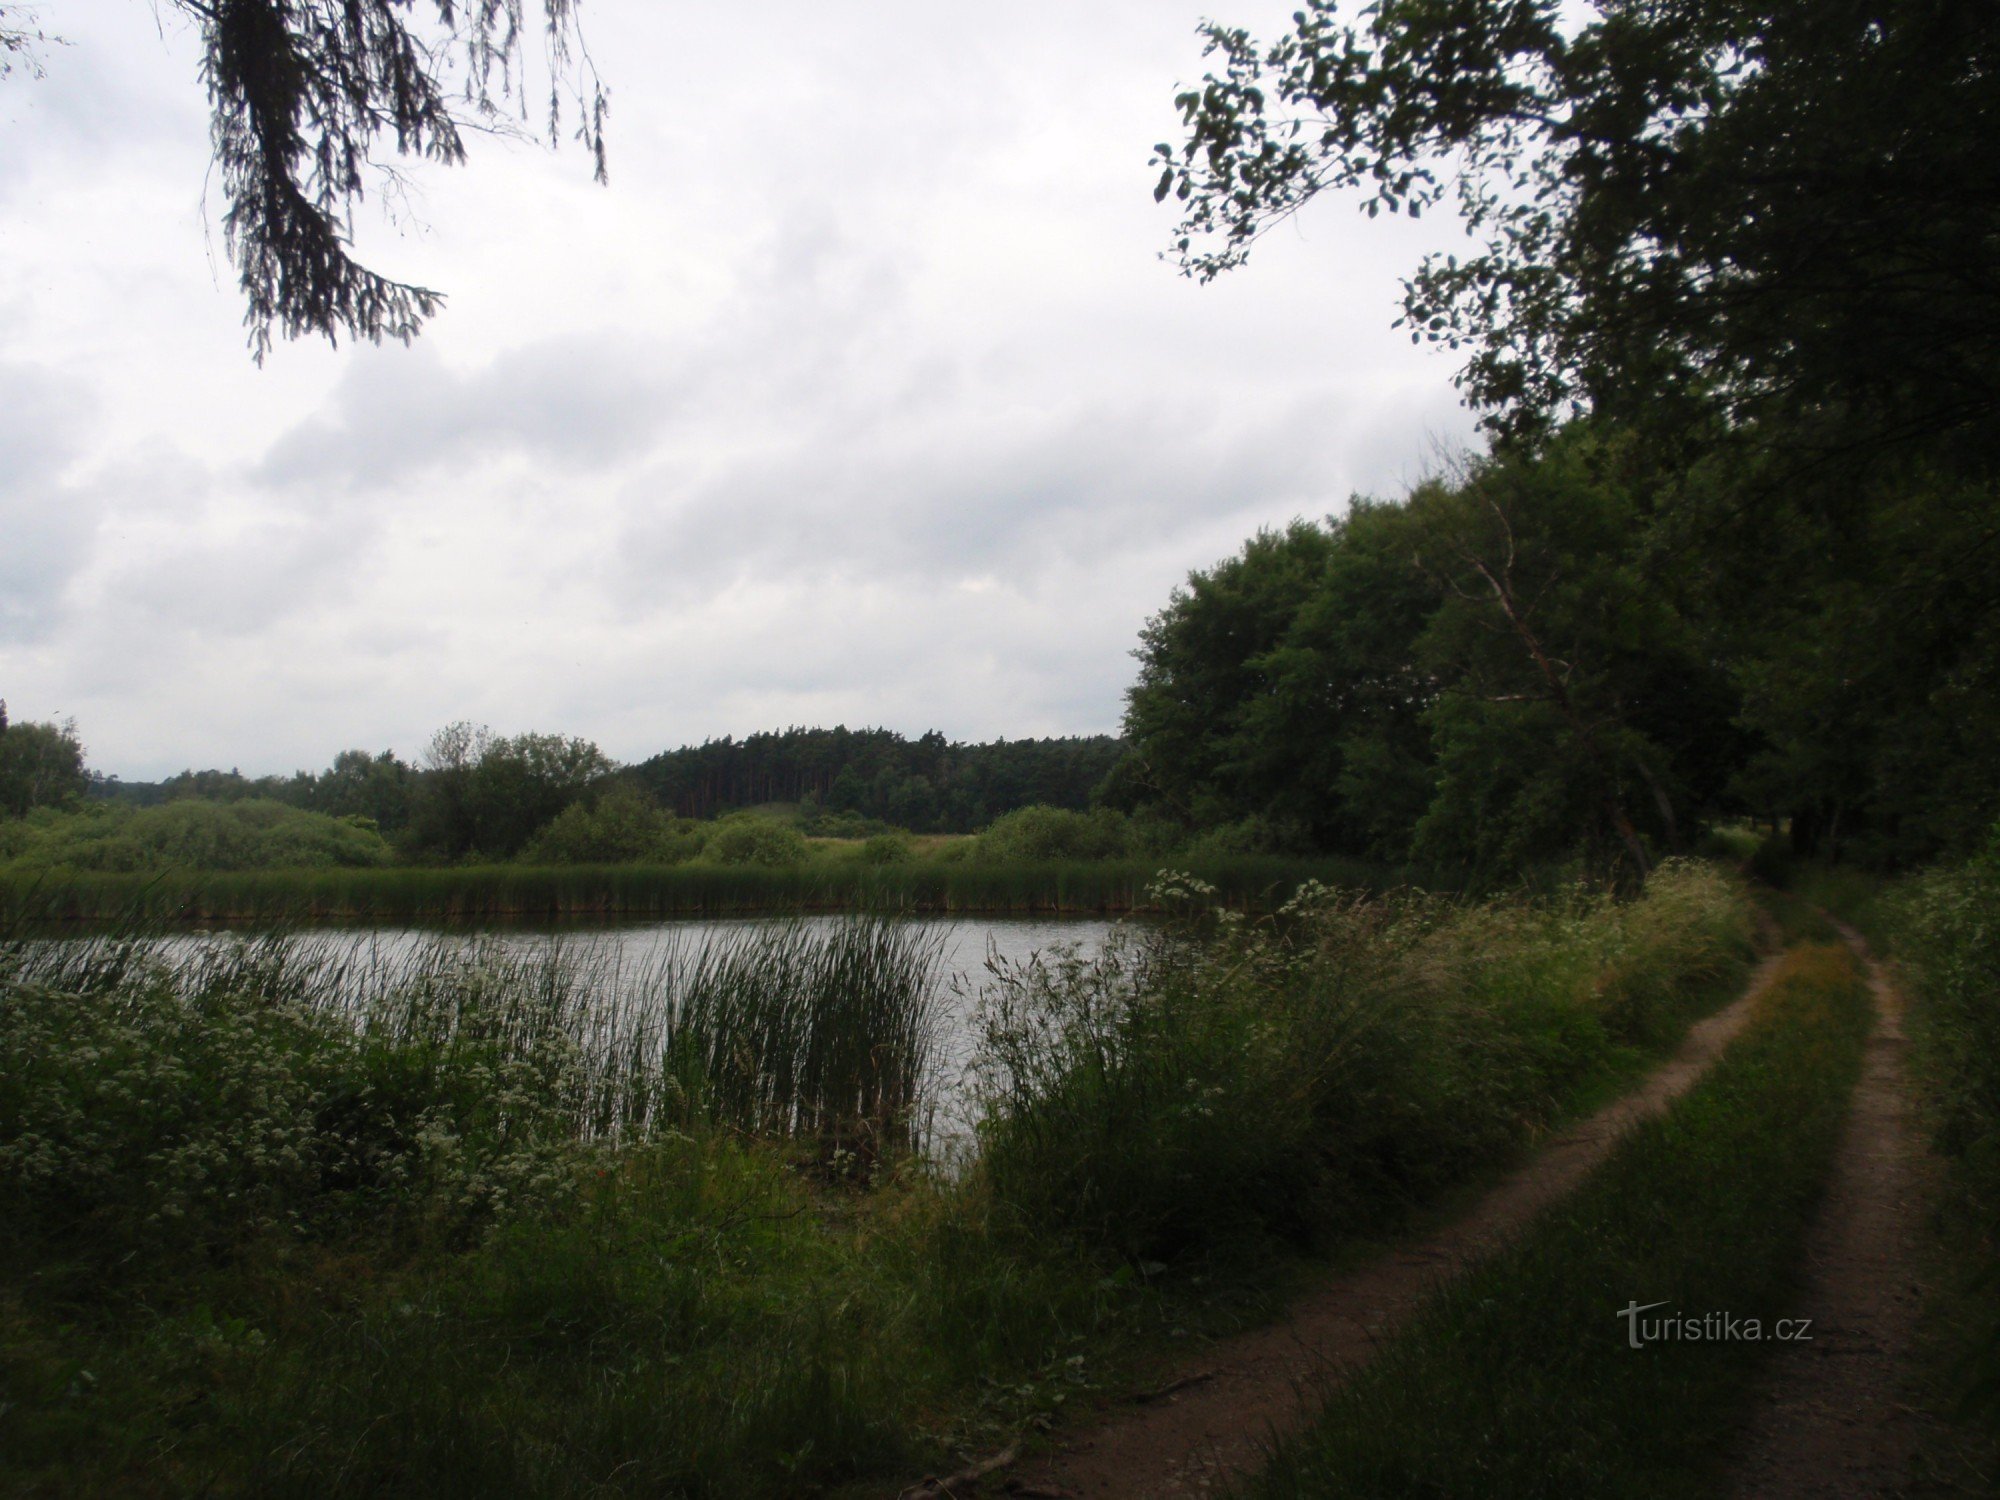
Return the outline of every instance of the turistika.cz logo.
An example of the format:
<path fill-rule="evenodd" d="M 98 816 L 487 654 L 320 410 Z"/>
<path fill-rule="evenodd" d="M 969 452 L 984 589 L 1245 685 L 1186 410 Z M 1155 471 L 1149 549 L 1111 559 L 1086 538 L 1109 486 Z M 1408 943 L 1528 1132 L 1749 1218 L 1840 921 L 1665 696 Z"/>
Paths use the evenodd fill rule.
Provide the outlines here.
<path fill-rule="evenodd" d="M 1775 1320 L 1767 1326 L 1762 1319 L 1718 1312 L 1695 1315 L 1672 1312 L 1650 1317 L 1642 1315 L 1668 1305 L 1665 1301 L 1646 1304 L 1631 1303 L 1616 1315 L 1627 1321 L 1628 1346 L 1635 1349 L 1657 1342 L 1811 1341 L 1812 1318 Z"/>

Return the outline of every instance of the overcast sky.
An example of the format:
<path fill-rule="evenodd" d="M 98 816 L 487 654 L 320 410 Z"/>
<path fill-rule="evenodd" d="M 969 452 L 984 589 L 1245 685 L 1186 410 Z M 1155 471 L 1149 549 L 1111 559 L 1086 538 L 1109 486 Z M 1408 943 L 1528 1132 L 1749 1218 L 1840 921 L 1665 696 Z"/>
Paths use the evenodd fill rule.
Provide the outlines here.
<path fill-rule="evenodd" d="M 1367 219 L 1324 202 L 1228 278 L 1200 287 L 1157 259 L 1175 216 L 1151 200 L 1150 145 L 1175 134 L 1174 90 L 1202 74 L 1195 0 L 1020 0 L 1008 6 L 775 0 L 753 10 L 652 0 L 587 0 L 585 33 L 612 93 L 610 187 L 594 187 L 583 152 L 480 139 L 466 168 L 422 171 L 397 220 L 364 211 L 357 234 L 370 265 L 449 293 L 448 308 L 410 349 L 282 344 L 261 371 L 248 359 L 234 274 L 222 255 L 195 36 L 145 0 L 46 0 L 47 77 L 0 80 L 0 693 L 16 719 L 75 718 L 94 768 L 139 780 L 212 764 L 256 774 L 322 767 L 347 746 L 414 754 L 450 720 L 587 735 L 618 759 L 785 724 L 871 724 L 967 739 L 1116 731 L 1139 630 L 1187 574 L 1233 552 L 1259 527 L 1340 511 L 1351 493 L 1398 494 L 1472 429 L 1451 388 L 1452 363 L 1391 329 L 1399 277 L 1456 230 Z M 1292 4 L 1230 0 L 1217 16 L 1274 35 Z"/>

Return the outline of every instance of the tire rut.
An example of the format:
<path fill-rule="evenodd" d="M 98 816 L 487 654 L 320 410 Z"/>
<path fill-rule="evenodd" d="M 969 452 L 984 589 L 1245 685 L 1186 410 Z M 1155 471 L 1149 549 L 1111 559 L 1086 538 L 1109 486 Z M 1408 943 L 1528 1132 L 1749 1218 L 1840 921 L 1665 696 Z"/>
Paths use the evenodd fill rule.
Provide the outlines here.
<path fill-rule="evenodd" d="M 1877 1018 L 1826 1193 L 1808 1237 L 1804 1258 L 1806 1285 L 1799 1313 L 1814 1320 L 1812 1338 L 1777 1353 L 1752 1412 L 1735 1471 L 1734 1494 L 1747 1500 L 1839 1500 L 1908 1494 L 1916 1454 L 1929 1421 L 1910 1404 L 1917 1326 L 1925 1291 L 1917 1278 L 1931 1168 L 1907 1088 L 1902 998 L 1859 934 L 1836 922 L 1844 939 L 1867 967 Z"/>

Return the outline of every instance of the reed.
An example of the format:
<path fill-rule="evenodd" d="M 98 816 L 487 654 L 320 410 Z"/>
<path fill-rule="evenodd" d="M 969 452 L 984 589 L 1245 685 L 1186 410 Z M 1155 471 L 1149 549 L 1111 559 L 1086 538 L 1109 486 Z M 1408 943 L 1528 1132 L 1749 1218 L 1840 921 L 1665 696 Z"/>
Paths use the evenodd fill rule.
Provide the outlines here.
<path fill-rule="evenodd" d="M 133 921 L 278 923 L 315 921 L 394 922 L 591 919 L 618 916 L 734 915 L 792 911 L 905 909 L 937 913 L 1120 913 L 1144 910 L 1158 861 L 1130 860 L 1005 864 L 917 859 L 892 865 L 828 860 L 787 867 L 682 865 L 532 866 L 349 868 L 266 871 L 176 871 L 150 875 L 76 871 L 0 876 L 0 924 L 128 923 Z M 1241 856 L 1202 862 L 1192 868 L 1233 907 L 1272 910 L 1306 881 L 1375 887 L 1404 877 L 1357 861 Z"/>

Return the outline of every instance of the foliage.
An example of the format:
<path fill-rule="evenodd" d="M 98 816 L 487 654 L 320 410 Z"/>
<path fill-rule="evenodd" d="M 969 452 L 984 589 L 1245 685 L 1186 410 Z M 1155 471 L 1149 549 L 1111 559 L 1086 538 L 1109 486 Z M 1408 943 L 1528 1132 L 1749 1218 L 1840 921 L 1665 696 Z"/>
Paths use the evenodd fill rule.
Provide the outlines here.
<path fill-rule="evenodd" d="M 1018 863 L 1117 859 L 1132 852 L 1130 834 L 1124 814 L 1101 808 L 1089 813 L 1038 805 L 1019 809 L 995 820 L 979 837 L 974 856 L 982 861 Z"/>
<path fill-rule="evenodd" d="M 606 952 L 554 944 L 523 952 L 499 944 L 433 945 L 395 956 L 360 956 L 286 937 L 180 954 L 142 943 L 26 944 L 0 949 L 0 1173 L 14 1225 L 87 1241 L 93 1254 L 123 1253 L 126 1232 L 208 1252 L 270 1228 L 310 1234 L 325 1215 L 414 1213 L 428 1224 L 483 1225 L 523 1193 L 546 1205 L 573 1147 L 713 1125 L 770 1138 L 804 1137 L 876 1156 L 905 1152 L 925 1125 L 919 1095 L 932 1079 L 941 937 L 880 919 L 752 926 L 706 945 L 673 944 L 637 971 L 621 971 Z"/>
<path fill-rule="evenodd" d="M 399 187 L 398 175 L 375 158 L 384 140 L 399 154 L 447 164 L 464 162 L 463 128 L 505 126 L 504 105 L 517 98 L 524 118 L 530 101 L 522 70 L 528 23 L 523 0 L 433 0 L 435 24 L 427 26 L 396 0 L 173 0 L 199 28 L 224 209 L 224 235 L 246 298 L 251 347 L 260 363 L 270 348 L 273 324 L 288 338 L 309 334 L 408 341 L 444 301 L 439 292 L 387 278 L 361 265 L 350 253 L 350 214 L 375 172 L 389 191 Z M 574 0 L 541 0 L 549 137 L 561 137 L 564 87 L 576 91 L 577 129 L 603 181 L 606 98 L 577 36 Z"/>
<path fill-rule="evenodd" d="M 1972 855 L 2000 803 L 2000 569 L 1996 569 L 1996 485 L 1914 458 L 1899 470 L 1871 475 L 1828 471 L 1804 479 L 1776 474 L 1770 461 L 1741 473 L 1706 464 L 1659 545 L 1700 557 L 1711 574 L 1716 651 L 1732 662 L 1753 747 L 1735 776 L 1734 789 L 1745 806 L 1768 818 L 1786 818 L 1797 853 L 1891 867 Z"/>
<path fill-rule="evenodd" d="M 1917 1037 L 1939 1149 L 1953 1165 L 1958 1210 L 1971 1220 L 1988 1263 L 2000 1238 L 2000 952 L 2000 826 L 1996 827 L 1983 854 L 1961 866 L 1936 869 L 1913 882 L 1893 905 L 1898 951 L 1910 968 L 1917 993 Z M 1996 1338 L 1995 1375 L 2000 1377 L 2000 1338 Z"/>
<path fill-rule="evenodd" d="M 920 1134 L 937 1010 L 934 938 L 866 922 L 803 927 L 742 924 L 732 941 L 629 970 L 572 943 L 529 949 L 506 939 L 340 964 L 305 939 L 211 948 L 200 962 L 131 941 L 15 944 L 0 951 L 0 1272 L 0 1426 L 12 1477 L 31 1491 L 105 1493 L 173 1454 L 167 1486 L 222 1495 L 799 1495 L 933 1464 L 949 1448 L 991 1449 L 1119 1375 L 1124 1351 L 1223 1328 L 1268 1308 L 1252 1287 L 1132 1265 L 1072 1234 L 1037 1232 L 983 1170 L 938 1174 L 899 1154 Z M 1701 908 L 1725 888 L 1667 872 L 1628 920 L 1599 900 L 1542 911 L 1512 984 L 1577 999 L 1642 972 L 1683 1016 L 1741 935 L 1691 922 L 1666 896 Z M 1253 1132 L 1226 1146 L 1232 1161 L 1272 1160 L 1255 1135 L 1264 1102 L 1215 1096 L 1187 1130 L 1235 1120 Z M 1224 998 L 1252 945 L 1180 948 L 1173 962 Z M 1171 1179 L 1125 1156 L 1162 1211 L 1218 1201 L 1214 1176 Z M 1364 1090 L 1343 1111 L 1385 1140 L 1410 1126 Z M 1370 1179 L 1377 1205 L 1420 1198 L 1441 1178 Z M 1471 1042 L 1443 1088 L 1489 1087 Z M 1431 932 L 1478 920 L 1476 911 L 1433 904 Z M 1246 1033 L 1241 1009 L 1194 1022 L 1219 1036 Z M 1453 949 L 1416 944 L 1412 983 Z M 1146 1126 L 1175 1151 L 1199 1141 L 1156 1119 Z M 1494 931 L 1518 933 L 1530 908 L 1494 910 Z M 1252 1204 L 1259 1223 L 1295 1222 L 1294 1206 Z M 1523 1066 L 1513 1045 L 1487 1061 L 1510 1078 Z M 1284 1192 L 1298 1175 L 1283 1163 L 1264 1185 Z M 1481 972 L 1469 945 L 1453 974 Z M 1193 883 L 1159 897 L 1185 906 Z"/>
<path fill-rule="evenodd" d="M 752 814 L 736 814 L 718 821 L 707 837 L 703 850 L 704 858 L 716 864 L 775 867 L 796 866 L 805 862 L 809 852 L 805 837 L 797 828 Z"/>
<path fill-rule="evenodd" d="M 536 832 L 521 852 L 523 862 L 533 864 L 609 864 L 633 862 L 670 865 L 689 860 L 701 852 L 707 837 L 698 826 L 668 816 L 639 792 L 627 786 L 615 786 L 593 801 L 574 802 Z"/>
<path fill-rule="evenodd" d="M 1026 1232 L 1070 1234 L 1134 1258 L 1165 1258 L 1236 1236 L 1279 1235 L 1305 1240 L 1375 1227 L 1497 1158 L 1630 1062 L 1631 1049 L 1658 1050 L 1741 974 L 1750 943 L 1741 893 L 1708 868 L 1675 863 L 1658 871 L 1643 900 L 1623 905 L 1604 897 L 1463 907 L 1413 895 L 1365 898 L 1304 886 L 1274 918 L 1252 926 L 1226 920 L 1213 950 L 1179 927 L 1123 933 L 1096 955 L 1058 951 L 1022 966 L 998 963 L 981 1012 L 981 1170 L 1001 1212 Z M 1155 901 L 1184 913 L 1200 910 L 1213 891 L 1192 876 L 1163 877 Z"/>
<path fill-rule="evenodd" d="M 1565 828 L 1591 824 L 1637 868 L 1717 813 L 1787 820 L 1800 852 L 1891 866 L 1965 854 L 2000 809 L 1995 493 L 2000 189 L 1986 144 L 2000 115 L 2000 12 L 1937 0 L 1559 6 L 1534 0 L 1386 0 L 1344 20 L 1338 0 L 1313 0 L 1271 46 L 1218 22 L 1203 27 L 1219 68 L 1180 100 L 1187 138 L 1158 147 L 1159 189 L 1185 211 L 1175 253 L 1203 279 L 1242 262 L 1260 234 L 1325 190 L 1358 191 L 1370 214 L 1457 205 L 1475 247 L 1428 260 L 1405 285 L 1402 320 L 1413 334 L 1468 351 L 1461 383 L 1501 440 L 1467 482 L 1419 487 L 1400 523 L 1440 592 L 1427 650 L 1411 651 L 1395 602 L 1412 582 L 1393 565 L 1342 580 L 1329 617 L 1391 622 L 1386 654 L 1361 630 L 1310 641 L 1304 601 L 1328 589 L 1293 586 L 1297 618 L 1266 606 L 1232 636 L 1216 693 L 1175 695 L 1203 641 L 1174 616 L 1226 619 L 1242 580 L 1218 572 L 1151 626 L 1129 726 L 1156 794 L 1196 827 L 1257 812 L 1296 828 L 1314 845 L 1405 857 L 1404 846 L 1506 872 L 1543 856 Z M 1333 536 L 1332 558 L 1365 565 L 1378 518 L 1359 510 Z M 1458 519 L 1416 517 L 1424 491 L 1457 504 Z M 1385 669 L 1392 691 L 1373 701 L 1354 689 Z M 1242 571 L 1275 582 L 1258 540 Z M 1354 828 L 1354 809 L 1381 809 L 1378 827 Z M 1387 595 L 1358 607 L 1369 578 Z"/>
<path fill-rule="evenodd" d="M 83 796 L 90 785 L 84 766 L 84 752 L 73 723 L 9 723 L 4 702 L 0 700 L 0 817 L 20 817 L 37 808 L 65 806 Z"/>
<path fill-rule="evenodd" d="M 1127 912 L 1148 909 L 1147 887 L 1159 864 L 1153 858 L 998 865 L 951 854 L 975 841 L 957 840 L 936 857 L 879 866 L 844 857 L 782 865 L 720 864 L 701 858 L 676 865 L 407 867 L 225 872 L 172 871 L 146 875 L 80 871 L 55 878 L 36 868 L 0 869 L 0 920 L 19 922 L 104 922 L 133 918 L 259 922 L 318 920 L 405 922 L 735 914 L 890 907 L 938 912 L 1051 913 Z M 1396 872 L 1349 859 L 1225 856 L 1190 863 L 1235 906 L 1268 911 L 1309 878 L 1365 886 L 1395 883 Z M 0 823 L 0 852 L 10 826 Z"/>
<path fill-rule="evenodd" d="M 869 822 L 921 832 L 970 832 L 1011 810 L 1037 802 L 1081 811 L 1122 754 L 1119 742 L 1107 736 L 960 744 L 933 730 L 912 740 L 884 728 L 853 730 L 837 726 L 720 739 L 663 753 L 628 769 L 627 775 L 663 805 L 686 817 L 704 818 L 776 801 L 805 803 L 810 810 L 803 830 L 811 836 L 855 837 L 883 831 Z M 846 813 L 856 821 L 833 822 Z"/>
<path fill-rule="evenodd" d="M 915 857 L 913 844 L 908 835 L 896 833 L 879 833 L 866 838 L 859 852 L 859 857 L 865 863 L 876 865 L 906 864 Z"/>
<path fill-rule="evenodd" d="M 1134 805 L 1174 814 L 1196 830 L 1253 819 L 1275 847 L 1332 849 L 1453 870 L 1475 881 L 1497 881 L 1581 854 L 1600 867 L 1619 859 L 1636 875 L 1726 806 L 1729 777 L 1746 754 L 1733 684 L 1714 659 L 1684 558 L 1649 545 L 1645 466 L 1622 437 L 1578 424 L 1532 457 L 1509 451 L 1417 487 L 1401 504 L 1357 503 L 1345 517 L 1253 537 L 1239 555 L 1191 578 L 1142 634 L 1140 677 L 1129 694 L 1126 727 L 1136 762 Z"/>
<path fill-rule="evenodd" d="M 392 851 L 366 819 L 339 819 L 264 800 L 254 799 L 220 804 L 185 800 L 148 808 L 95 804 L 68 814 L 45 811 L 31 816 L 0 842 L 0 859 L 9 871 L 26 874 L 51 871 L 143 872 L 171 870 L 298 870 L 381 866 L 389 862 Z"/>
<path fill-rule="evenodd" d="M 1402 320 L 1413 336 L 1472 350 L 1463 380 L 1473 400 L 1521 427 L 1585 402 L 1604 414 L 1647 413 L 1681 423 L 1710 402 L 1735 422 L 1783 420 L 1822 448 L 1846 452 L 1936 432 L 1992 455 L 1997 187 L 1986 145 L 2000 110 L 2000 16 L 1943 0 L 1798 5 L 1768 0 L 1700 0 L 1658 5 L 1594 4 L 1580 14 L 1533 0 L 1388 0 L 1343 23 L 1337 0 L 1313 0 L 1270 47 L 1217 22 L 1203 28 L 1223 68 L 1178 98 L 1188 138 L 1156 148 L 1160 197 L 1173 193 L 1187 210 L 1176 249 L 1189 273 L 1206 278 L 1240 262 L 1262 232 L 1326 189 L 1360 189 L 1368 212 L 1419 214 L 1453 200 L 1477 250 L 1429 259 L 1405 285 Z"/>
<path fill-rule="evenodd" d="M 411 818 L 403 840 L 410 850 L 435 858 L 460 859 L 471 857 L 513 858 L 541 828 L 612 772 L 613 764 L 593 743 L 580 738 L 534 732 L 507 738 L 461 720 L 438 731 L 425 755 L 425 773 L 412 788 Z"/>

